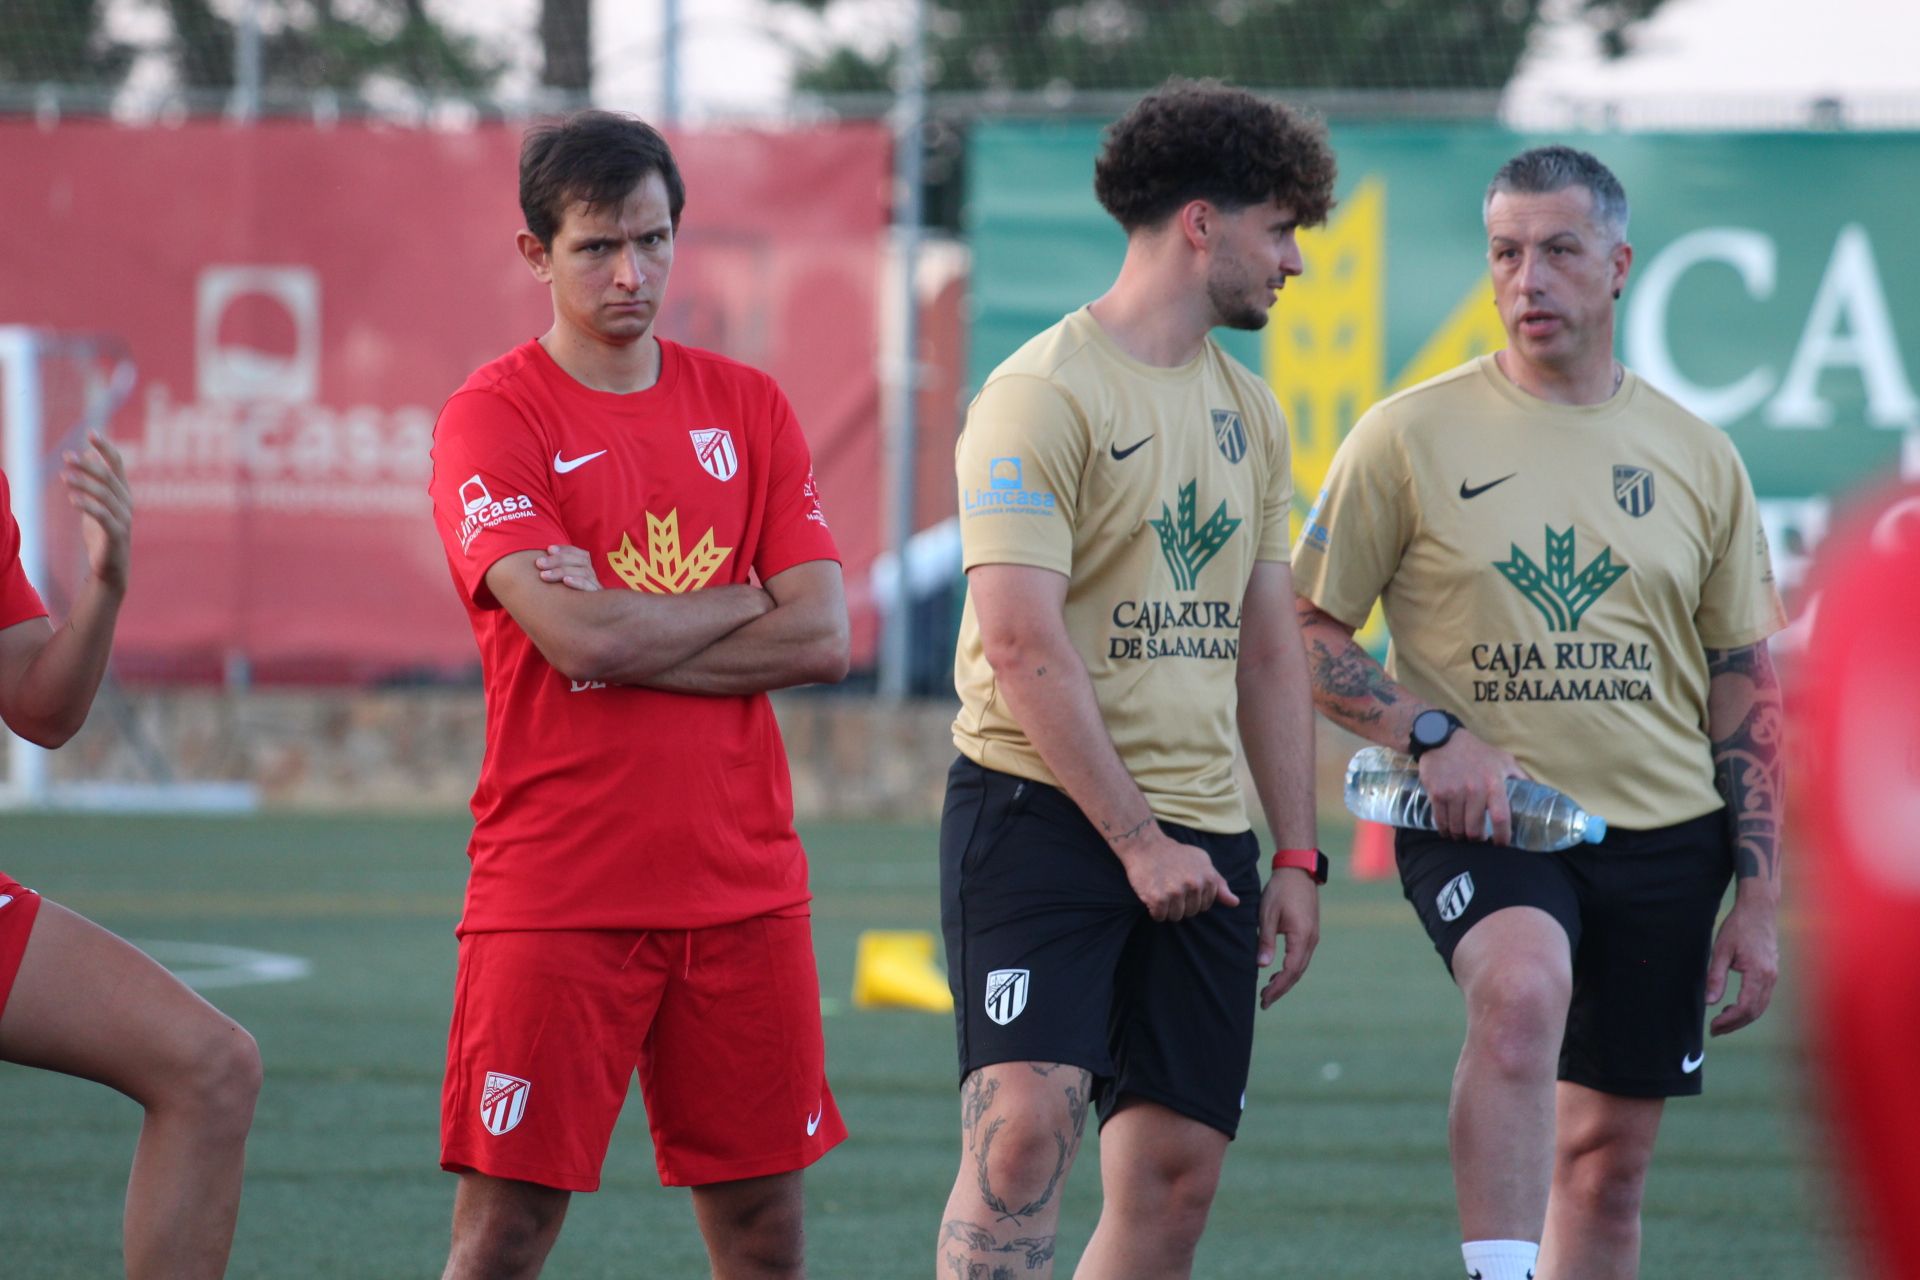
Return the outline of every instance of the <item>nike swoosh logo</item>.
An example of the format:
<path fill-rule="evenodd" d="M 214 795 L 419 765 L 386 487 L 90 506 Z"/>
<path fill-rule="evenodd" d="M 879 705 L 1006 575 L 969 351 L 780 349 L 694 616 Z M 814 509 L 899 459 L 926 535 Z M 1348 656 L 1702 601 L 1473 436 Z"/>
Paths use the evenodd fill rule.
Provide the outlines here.
<path fill-rule="evenodd" d="M 1509 474 L 1486 484 L 1470 488 L 1463 479 L 1459 491 L 1459 496 L 1465 500 L 1469 500 L 1514 477 L 1518 473 L 1509 473 Z"/>
<path fill-rule="evenodd" d="M 1699 1069 L 1704 1060 L 1704 1053 L 1684 1056 L 1681 1066 L 1683 1073 L 1691 1074 Z"/>
<path fill-rule="evenodd" d="M 560 474 L 566 474 L 591 461 L 605 454 L 607 450 L 603 449 L 571 460 L 565 460 L 557 450 L 553 462 L 554 470 Z"/>
<path fill-rule="evenodd" d="M 820 1123 L 825 1108 L 821 1108 L 807 1118 L 806 1131 L 809 1137 L 814 1136 Z"/>
<path fill-rule="evenodd" d="M 1149 436 L 1123 450 L 1115 444 L 1110 444 L 1110 453 L 1114 460 L 1123 460 L 1141 448 L 1154 437 L 1150 434 Z"/>

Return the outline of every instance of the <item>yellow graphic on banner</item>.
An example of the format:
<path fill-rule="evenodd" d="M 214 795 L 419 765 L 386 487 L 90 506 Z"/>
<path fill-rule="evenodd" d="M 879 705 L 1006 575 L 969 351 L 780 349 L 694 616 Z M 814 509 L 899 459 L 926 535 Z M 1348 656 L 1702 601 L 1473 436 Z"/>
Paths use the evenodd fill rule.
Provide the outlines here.
<path fill-rule="evenodd" d="M 704 587 L 724 562 L 733 548 L 716 546 L 713 531 L 710 527 L 689 553 L 683 554 L 676 507 L 661 519 L 647 512 L 648 549 L 646 558 L 642 559 L 630 536 L 623 532 L 621 548 L 606 554 L 609 564 L 631 589 L 661 594 L 678 594 Z"/>
<path fill-rule="evenodd" d="M 1265 374 L 1289 420 L 1292 436 L 1295 517 L 1303 518 L 1318 496 L 1338 446 L 1357 420 L 1375 401 L 1505 345 L 1505 337 L 1485 272 L 1396 377 L 1388 383 L 1385 301 L 1387 191 L 1382 178 L 1363 179 L 1324 227 L 1301 231 L 1299 238 L 1308 270 L 1289 284 L 1264 333 Z M 1360 637 L 1377 650 L 1384 635 L 1378 607 Z"/>

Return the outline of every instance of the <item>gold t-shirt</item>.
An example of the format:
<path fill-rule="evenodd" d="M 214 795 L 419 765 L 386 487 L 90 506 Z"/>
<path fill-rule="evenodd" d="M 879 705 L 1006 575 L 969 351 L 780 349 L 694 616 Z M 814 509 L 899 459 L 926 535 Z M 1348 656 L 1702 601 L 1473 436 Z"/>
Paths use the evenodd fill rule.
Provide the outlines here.
<path fill-rule="evenodd" d="M 1236 742 L 1236 675 L 1242 598 L 1256 560 L 1286 562 L 1292 472 L 1285 423 L 1270 388 L 1209 339 L 1199 357 L 1175 369 L 1145 365 L 1122 353 L 1084 307 L 1028 342 L 995 370 L 974 400 L 956 450 L 964 566 L 1018 563 L 1066 574 L 1065 626 L 1089 673 L 1109 735 L 1157 817 L 1207 831 L 1242 832 L 1250 825 L 1233 771 Z M 986 767 L 1053 784 L 1050 772 L 999 696 L 969 595 L 959 632 L 955 671 L 962 708 L 953 729 L 959 751 Z"/>
<path fill-rule="evenodd" d="M 1597 406 L 1565 406 L 1538 400 L 1511 383 L 1490 354 L 1379 403 L 1364 416 L 1340 448 L 1295 549 L 1296 590 L 1347 624 L 1362 624 L 1378 597 L 1391 635 L 1387 670 L 1415 695 L 1454 712 L 1475 735 L 1511 753 L 1532 776 L 1561 790 L 1614 825 L 1638 830 L 1679 823 L 1719 808 L 1707 730 L 1707 651 L 1755 644 L 1785 624 L 1749 477 L 1728 437 L 1628 372 L 1614 396 Z"/>

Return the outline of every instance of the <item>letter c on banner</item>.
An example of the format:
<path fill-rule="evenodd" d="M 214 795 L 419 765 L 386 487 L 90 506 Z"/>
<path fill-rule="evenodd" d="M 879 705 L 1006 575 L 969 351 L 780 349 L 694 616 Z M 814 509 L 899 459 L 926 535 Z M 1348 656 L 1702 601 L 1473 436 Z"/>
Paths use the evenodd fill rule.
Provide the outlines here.
<path fill-rule="evenodd" d="M 1708 262 L 1725 262 L 1737 271 L 1750 297 L 1762 301 L 1771 296 L 1775 286 L 1776 250 L 1771 238 L 1759 231 L 1730 227 L 1700 228 L 1677 239 L 1653 259 L 1631 295 L 1624 333 L 1626 361 L 1652 384 L 1671 395 L 1692 412 L 1723 427 L 1741 419 L 1758 407 L 1772 390 L 1776 378 L 1766 365 L 1750 370 L 1742 379 L 1719 388 L 1695 385 L 1679 371 L 1667 341 L 1667 318 L 1673 293 L 1681 276 L 1694 266 Z"/>

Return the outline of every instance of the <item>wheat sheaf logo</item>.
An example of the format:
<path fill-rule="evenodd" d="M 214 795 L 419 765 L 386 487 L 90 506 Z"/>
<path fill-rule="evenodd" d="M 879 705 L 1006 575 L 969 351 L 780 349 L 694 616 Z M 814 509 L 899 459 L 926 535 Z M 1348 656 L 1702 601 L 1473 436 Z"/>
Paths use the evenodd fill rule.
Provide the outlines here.
<path fill-rule="evenodd" d="M 629 535 L 623 532 L 621 548 L 606 554 L 610 566 L 631 589 L 659 594 L 680 594 L 706 586 L 724 562 L 733 548 L 716 546 L 713 530 L 709 528 L 690 552 L 683 552 L 676 507 L 663 518 L 646 513 L 648 550 L 644 560 Z"/>
<path fill-rule="evenodd" d="M 1628 566 L 1612 562 L 1610 548 L 1604 548 L 1580 571 L 1575 573 L 1575 537 L 1573 527 L 1560 534 L 1546 526 L 1546 566 L 1544 570 L 1515 544 L 1511 544 L 1511 559 L 1493 564 L 1545 617 L 1550 631 L 1561 632 L 1577 630 L 1583 615 L 1617 580 L 1628 572 Z"/>
<path fill-rule="evenodd" d="M 1202 569 L 1226 544 L 1243 521 L 1229 516 L 1223 500 L 1203 526 L 1196 523 L 1196 481 L 1181 486 L 1178 492 L 1178 516 L 1162 503 L 1162 517 L 1148 521 L 1158 535 L 1162 552 L 1170 567 L 1177 590 L 1193 590 Z"/>

